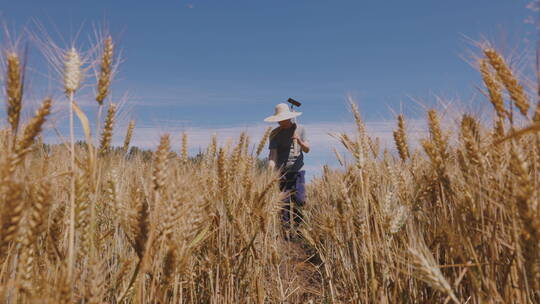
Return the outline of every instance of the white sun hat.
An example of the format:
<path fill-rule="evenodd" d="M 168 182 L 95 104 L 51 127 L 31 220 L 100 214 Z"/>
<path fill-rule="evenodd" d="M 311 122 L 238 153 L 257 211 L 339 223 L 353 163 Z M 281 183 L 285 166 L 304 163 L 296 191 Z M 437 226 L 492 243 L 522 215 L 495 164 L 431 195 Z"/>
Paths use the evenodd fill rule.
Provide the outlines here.
<path fill-rule="evenodd" d="M 281 103 L 276 105 L 275 110 L 275 114 L 264 119 L 265 122 L 277 122 L 287 120 L 301 115 L 303 113 L 299 112 L 293 112 L 290 110 L 288 105 L 284 103 Z"/>

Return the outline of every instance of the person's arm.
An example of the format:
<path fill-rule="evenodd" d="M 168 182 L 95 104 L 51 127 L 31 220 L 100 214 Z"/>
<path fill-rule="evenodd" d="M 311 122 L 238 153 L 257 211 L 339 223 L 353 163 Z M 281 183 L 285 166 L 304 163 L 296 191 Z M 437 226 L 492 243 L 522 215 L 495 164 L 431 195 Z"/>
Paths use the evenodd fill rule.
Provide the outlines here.
<path fill-rule="evenodd" d="M 268 160 L 268 167 L 271 169 L 275 168 L 277 161 L 277 150 L 275 149 L 270 149 Z"/>
<path fill-rule="evenodd" d="M 309 143 L 301 140 L 299 137 L 295 136 L 295 140 L 296 139 L 298 144 L 299 144 L 301 148 L 304 153 L 309 153 L 310 149 Z"/>
<path fill-rule="evenodd" d="M 310 146 L 305 134 L 305 130 L 303 128 L 300 136 L 295 132 L 295 133 L 293 136 L 293 140 L 297 140 L 296 141 L 300 146 L 303 152 L 305 153 L 309 153 L 310 149 Z"/>

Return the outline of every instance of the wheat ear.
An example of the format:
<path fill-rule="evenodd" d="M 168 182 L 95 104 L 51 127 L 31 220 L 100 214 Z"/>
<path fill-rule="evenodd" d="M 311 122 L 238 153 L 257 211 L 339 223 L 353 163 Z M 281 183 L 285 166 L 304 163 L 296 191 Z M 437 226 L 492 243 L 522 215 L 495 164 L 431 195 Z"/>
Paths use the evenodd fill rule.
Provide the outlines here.
<path fill-rule="evenodd" d="M 92 256 L 89 261 L 89 269 L 87 281 L 86 292 L 86 298 L 89 300 L 85 303 L 92 304 L 102 304 L 105 294 L 107 290 L 106 282 L 107 270 L 107 264 L 106 260 L 102 260 Z"/>
<path fill-rule="evenodd" d="M 227 177 L 226 158 L 224 149 L 223 148 L 219 148 L 218 157 L 217 167 L 218 171 L 218 183 L 220 191 L 220 192 L 225 199 L 227 196 L 228 189 L 227 188 L 228 184 Z"/>
<path fill-rule="evenodd" d="M 163 216 L 162 226 L 159 234 L 170 240 L 172 234 L 174 230 L 175 226 L 177 226 L 178 221 L 181 216 L 181 209 L 183 202 L 180 192 L 176 191 L 174 192 L 172 200 L 167 202 L 164 206 L 165 213 Z"/>
<path fill-rule="evenodd" d="M 51 98 L 46 98 L 43 102 L 40 108 L 37 110 L 35 115 L 24 129 L 23 133 L 16 145 L 15 152 L 11 160 L 10 167 L 11 165 L 10 171 L 14 170 L 15 166 L 22 161 L 25 155 L 29 152 L 31 147 L 34 142 L 35 138 L 41 133 L 42 129 L 47 117 L 50 113 L 52 102 Z"/>
<path fill-rule="evenodd" d="M 488 60 L 482 58 L 479 65 L 481 74 L 489 94 L 489 98 L 499 118 L 504 119 L 508 113 L 504 105 L 504 101 L 502 93 L 502 89 L 500 83 L 496 79 L 490 70 Z"/>
<path fill-rule="evenodd" d="M 490 63 L 497 73 L 502 82 L 506 88 L 511 98 L 520 111 L 523 116 L 527 117 L 528 111 L 530 105 L 526 94 L 522 86 L 521 86 L 511 70 L 508 66 L 503 57 L 492 48 L 488 48 L 483 51 Z"/>
<path fill-rule="evenodd" d="M 443 133 L 438 116 L 436 111 L 432 109 L 428 111 L 428 122 L 431 139 L 434 143 L 437 151 L 442 160 L 445 161 L 448 157 L 448 138 Z"/>
<path fill-rule="evenodd" d="M 91 243 L 91 236 L 90 215 L 91 211 L 89 194 L 90 194 L 89 184 L 90 180 L 90 175 L 88 169 L 83 167 L 77 174 L 75 181 L 75 229 L 79 231 L 80 245 L 79 244 L 80 251 L 78 252 L 80 257 L 85 257 L 89 251 Z"/>
<path fill-rule="evenodd" d="M 460 303 L 451 286 L 442 273 L 435 259 L 424 241 L 422 236 L 412 228 L 408 227 L 409 236 L 411 241 L 408 249 L 412 258 L 418 278 L 428 284 L 432 287 L 446 294 L 456 303 Z"/>
<path fill-rule="evenodd" d="M 134 120 L 130 120 L 126 133 L 124 140 L 123 148 L 123 152 L 126 153 L 127 153 L 129 148 L 133 133 L 134 128 L 135 126 L 135 122 Z"/>
<path fill-rule="evenodd" d="M 64 61 L 64 88 L 67 95 L 73 93 L 79 89 L 82 83 L 83 79 L 83 75 L 82 68 L 83 62 L 77 50 L 73 47 L 65 52 Z"/>
<path fill-rule="evenodd" d="M 362 118 L 357 104 L 351 101 L 349 101 L 352 110 L 356 125 L 358 134 L 357 133 L 356 142 L 353 143 L 354 149 L 353 155 L 355 156 L 356 160 L 356 166 L 361 169 L 364 165 L 366 156 L 368 149 L 366 141 L 367 141 L 366 127 Z M 344 139 L 346 136 L 344 133 Z"/>
<path fill-rule="evenodd" d="M 208 154 L 210 155 L 211 159 L 215 159 L 217 151 L 217 135 L 215 134 L 214 133 L 211 139 L 211 142 Z"/>
<path fill-rule="evenodd" d="M 398 116 L 398 128 L 393 133 L 394 140 L 399 153 L 400 157 L 403 161 L 406 161 L 410 156 L 409 149 L 408 149 L 406 132 L 405 127 L 405 123 L 404 118 L 402 114 L 401 114 L 399 115 Z"/>
<path fill-rule="evenodd" d="M 342 167 L 344 167 L 346 163 L 341 154 L 336 148 L 333 148 L 333 151 L 336 157 L 336 158 Z"/>
<path fill-rule="evenodd" d="M 167 250 L 165 256 L 163 260 L 162 278 L 164 287 L 166 288 L 170 283 L 171 279 L 176 271 L 177 255 L 178 248 L 177 247 L 172 241 L 169 241 L 167 246 Z"/>
<path fill-rule="evenodd" d="M 482 158 L 479 147 L 479 143 L 478 124 L 474 118 L 469 115 L 464 115 L 462 119 L 461 126 L 461 132 L 462 138 L 466 152 L 467 157 L 471 163 L 477 166 L 481 167 L 482 163 Z"/>
<path fill-rule="evenodd" d="M 131 232 L 128 236 L 130 243 L 134 249 L 139 259 L 139 260 L 125 290 L 119 298 L 118 303 L 121 303 L 128 293 L 135 281 L 141 268 L 149 240 L 151 237 L 148 204 L 146 198 L 140 189 L 138 188 L 131 191 L 131 201 L 135 208 L 126 208 L 125 213 L 126 214 L 125 218 L 127 230 Z"/>
<path fill-rule="evenodd" d="M 48 224 L 46 243 L 46 248 L 49 260 L 51 261 L 62 260 L 64 257 L 58 246 L 61 240 L 61 235 L 62 235 L 64 219 L 66 207 L 65 205 L 61 205 L 53 210 L 51 212 L 50 220 Z"/>
<path fill-rule="evenodd" d="M 113 133 L 115 116 L 116 112 L 116 105 L 114 104 L 110 104 L 108 109 L 104 127 L 101 136 L 100 148 L 99 149 L 101 155 L 103 155 L 110 150 L 111 146 L 112 137 Z"/>
<path fill-rule="evenodd" d="M 0 187 L 0 193 L 3 203 L 0 216 L 0 258 L 6 254 L 7 254 L 7 249 L 12 241 L 16 239 L 19 230 L 19 226 L 24 208 L 24 202 L 22 198 L 23 192 L 23 186 L 19 183 L 14 182 L 10 180 L 6 180 Z"/>
<path fill-rule="evenodd" d="M 19 58 L 16 53 L 8 53 L 7 58 L 6 92 L 7 102 L 7 118 L 11 127 L 12 133 L 15 139 L 18 130 L 21 110 L 22 106 L 23 86 L 23 73 Z"/>
<path fill-rule="evenodd" d="M 102 105 L 109 92 L 112 70 L 112 65 L 114 46 L 111 36 L 108 36 L 104 43 L 103 52 L 101 59 L 100 72 L 98 83 L 96 100 L 100 106 Z"/>
<path fill-rule="evenodd" d="M 25 292 L 29 293 L 32 289 L 32 283 L 31 281 L 35 265 L 34 256 L 36 253 L 38 238 L 44 229 L 44 224 L 45 220 L 48 215 L 51 201 L 50 184 L 45 182 L 38 184 L 34 189 L 34 198 L 33 203 L 30 207 L 28 218 L 28 223 L 23 237 L 22 246 L 23 250 L 21 254 L 19 265 L 19 272 L 21 275 Z"/>
<path fill-rule="evenodd" d="M 251 200 L 253 183 L 252 172 L 253 167 L 254 163 L 254 159 L 252 157 L 248 156 L 246 161 L 246 165 L 244 169 L 243 175 L 242 184 L 244 188 L 246 202 Z"/>
<path fill-rule="evenodd" d="M 434 167 L 439 171 L 437 172 L 442 172 L 444 169 L 444 161 L 441 156 L 437 148 L 435 143 L 431 140 L 423 139 L 422 141 L 421 139 L 421 144 L 432 163 Z"/>
<path fill-rule="evenodd" d="M 33 117 L 24 129 L 23 133 L 17 145 L 16 150 L 18 154 L 25 153 L 28 149 L 34 142 L 35 138 L 41 133 L 42 129 L 48 115 L 51 113 L 52 99 L 48 98 L 42 102 L 42 104 Z"/>
<path fill-rule="evenodd" d="M 152 176 L 154 190 L 157 191 L 165 186 L 165 182 L 166 176 L 167 162 L 169 154 L 170 148 L 170 135 L 166 134 L 161 136 L 160 143 L 154 157 L 154 168 Z"/>
<path fill-rule="evenodd" d="M 246 138 L 246 134 L 245 132 L 241 132 L 239 141 L 233 152 L 231 156 L 231 162 L 229 167 L 229 171 L 227 173 L 228 177 L 233 177 L 237 175 L 237 173 L 238 173 L 242 171 L 242 167 L 244 163 L 241 157 L 244 145 Z"/>
<path fill-rule="evenodd" d="M 122 209 L 122 222 L 125 227 L 124 229 L 132 247 L 139 258 L 142 258 L 149 232 L 149 213 L 147 201 L 142 191 L 138 188 L 132 188 L 129 194 L 129 204 L 124 203 L 121 205 Z"/>
<path fill-rule="evenodd" d="M 246 136 L 244 142 L 244 147 L 243 147 L 241 155 L 242 155 L 243 159 L 247 159 L 250 145 L 250 141 L 251 139 L 246 133 Z"/>
<path fill-rule="evenodd" d="M 257 157 L 261 154 L 263 150 L 265 145 L 269 138 L 272 131 L 272 127 L 268 127 L 265 131 L 263 136 L 257 147 L 256 154 Z"/>
<path fill-rule="evenodd" d="M 206 168 L 210 168 L 214 163 L 216 158 L 217 148 L 217 135 L 213 134 L 211 138 L 211 141 L 208 147 L 204 156 L 204 165 Z"/>
<path fill-rule="evenodd" d="M 188 161 L 188 139 L 187 134 L 188 133 L 184 132 L 182 134 L 182 145 L 181 156 L 181 160 L 184 165 L 186 165 Z"/>

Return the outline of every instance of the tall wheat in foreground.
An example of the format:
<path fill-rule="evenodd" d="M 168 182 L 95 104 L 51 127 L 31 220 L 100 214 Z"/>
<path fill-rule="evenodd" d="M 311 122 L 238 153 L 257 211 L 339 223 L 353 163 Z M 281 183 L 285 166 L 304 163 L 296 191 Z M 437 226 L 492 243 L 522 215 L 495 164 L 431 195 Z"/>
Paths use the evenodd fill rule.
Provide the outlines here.
<path fill-rule="evenodd" d="M 284 194 L 278 190 L 279 173 L 267 169 L 260 157 L 264 153 L 271 127 L 254 146 L 245 132 L 224 146 L 214 136 L 208 148 L 193 157 L 188 152 L 188 135 L 161 134 L 155 151 L 143 151 L 131 145 L 137 130 L 133 121 L 128 124 L 121 148 L 115 146 L 116 116 L 121 107 L 109 101 L 114 42 L 108 36 L 104 38 L 95 87 L 98 112 L 107 105 L 103 128 L 92 134 L 90 125 L 101 126 L 101 115 L 92 123 L 75 101 L 75 94 L 83 85 L 83 61 L 74 47 L 63 53 L 63 87 L 68 100 L 44 98 L 28 122 L 20 116 L 24 94 L 24 70 L 15 53 L 7 53 L 4 59 L 7 120 L 0 136 L 0 301 L 7 303 L 432 303 L 540 303 L 540 218 L 539 189 L 540 141 L 536 119 L 528 117 L 532 101 L 505 59 L 491 47 L 484 50 L 479 65 L 489 101 L 494 107 L 493 122 L 484 122 L 465 112 L 453 127 L 443 122 L 441 112 L 431 108 L 426 114 L 427 129 L 419 145 L 414 143 L 408 133 L 408 119 L 398 114 L 394 135 L 397 152 L 379 151 L 377 138 L 370 137 L 358 106 L 351 104 L 357 134 L 336 134 L 351 155 L 348 159 L 335 150 L 342 168 L 336 170 L 324 165 L 323 174 L 310 182 L 304 220 L 294 241 L 285 241 L 280 216 Z M 70 143 L 45 144 L 40 138 L 50 119 L 52 106 L 59 102 L 70 103 Z M 528 126 L 521 130 L 506 104 L 516 105 Z M 80 121 L 85 140 L 76 142 L 74 125 Z"/>
<path fill-rule="evenodd" d="M 523 116 L 527 116 L 530 100 L 500 54 L 491 48 L 484 50 L 486 58 L 480 60 L 479 65 L 487 88 L 486 93 L 494 107 L 494 122 L 483 124 L 471 114 L 464 114 L 458 126 L 459 134 L 453 134 L 441 124 L 439 114 L 434 110 L 428 110 L 427 120 L 429 129 L 421 143 L 423 149 L 409 152 L 403 115 L 399 115 L 394 138 L 399 157 L 388 153 L 373 155 L 369 149 L 372 139 L 366 134 L 356 106 L 353 107 L 359 132 L 356 142 L 350 140 L 351 136 L 344 134 L 337 135 L 354 158 L 342 171 L 325 168 L 323 176 L 312 182 L 307 224 L 304 228 L 305 239 L 317 250 L 323 263 L 322 271 L 326 296 L 335 302 L 398 303 L 402 302 L 441 303 L 451 301 L 457 303 L 535 303 L 540 302 L 540 213 L 538 191 L 540 148 L 539 136 L 529 132 L 522 136 L 504 137 L 505 129 L 511 129 L 515 124 L 504 105 L 501 81 Z M 491 70 L 498 72 L 500 81 L 494 77 Z"/>

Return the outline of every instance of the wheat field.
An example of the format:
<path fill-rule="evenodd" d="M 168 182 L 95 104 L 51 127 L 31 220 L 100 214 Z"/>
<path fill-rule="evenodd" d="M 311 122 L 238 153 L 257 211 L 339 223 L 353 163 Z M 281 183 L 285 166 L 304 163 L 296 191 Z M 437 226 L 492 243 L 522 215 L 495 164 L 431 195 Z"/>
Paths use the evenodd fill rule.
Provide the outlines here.
<path fill-rule="evenodd" d="M 357 128 L 355 134 L 335 134 L 350 154 L 347 161 L 338 154 L 340 168 L 323 167 L 323 175 L 309 183 L 304 222 L 292 240 L 286 240 L 280 217 L 284 194 L 279 191 L 279 176 L 260 160 L 264 156 L 269 133 L 253 142 L 246 134 L 239 134 L 236 142 L 220 146 L 216 138 L 199 156 L 188 155 L 189 134 L 183 133 L 179 153 L 172 152 L 176 146 L 169 134 L 162 135 L 158 146 L 152 152 L 130 149 L 131 136 L 138 131 L 133 120 L 125 131 L 115 129 L 117 106 L 109 99 L 109 88 L 116 67 L 115 44 L 109 35 L 99 41 L 95 62 L 87 62 L 77 48 L 55 49 L 64 96 L 53 99 L 45 96 L 34 116 L 26 122 L 20 119 L 25 92 L 23 56 L 15 49 L 4 49 L 2 60 L 7 119 L 0 134 L 0 297 L 2 303 L 540 303 L 540 208 L 538 191 L 540 175 L 540 107 L 501 54 L 487 44 L 480 48 L 477 65 L 483 79 L 485 100 L 493 105 L 493 120 L 483 121 L 473 115 L 464 113 L 454 125 L 442 124 L 440 112 L 431 108 L 426 114 L 428 130 L 418 146 L 408 140 L 407 118 L 398 114 L 394 133 L 395 149 L 380 149 L 377 139 L 369 136 L 357 105 L 350 104 Z M 61 144 L 45 144 L 41 136 L 54 103 L 64 103 L 70 119 L 70 136 Z M 89 118 L 76 103 L 78 90 L 90 80 L 83 78 L 86 65 L 94 65 L 97 118 Z M 112 146 L 112 136 L 116 131 L 126 134 L 123 146 Z M 74 125 L 81 125 L 85 134 L 84 141 L 75 142 Z"/>

